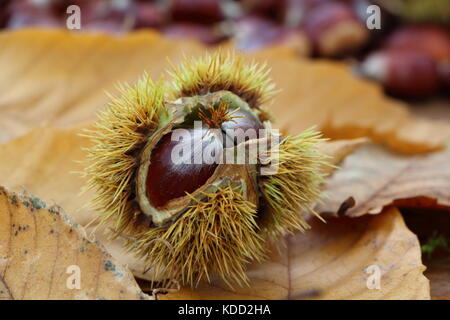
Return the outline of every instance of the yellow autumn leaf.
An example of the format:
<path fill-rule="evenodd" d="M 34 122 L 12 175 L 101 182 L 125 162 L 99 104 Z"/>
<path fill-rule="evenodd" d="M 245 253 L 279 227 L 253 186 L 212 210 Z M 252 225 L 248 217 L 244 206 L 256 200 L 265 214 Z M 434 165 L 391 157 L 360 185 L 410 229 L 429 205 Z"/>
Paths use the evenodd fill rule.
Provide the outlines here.
<path fill-rule="evenodd" d="M 250 266 L 247 273 L 250 279 L 249 287 L 230 289 L 222 281 L 214 279 L 211 284 L 204 284 L 194 290 L 184 287 L 178 292 L 157 296 L 161 299 L 376 299 L 429 299 L 429 281 L 422 275 L 425 268 L 421 262 L 420 246 L 416 236 L 406 227 L 399 211 L 393 208 L 380 215 L 357 218 L 342 217 L 329 219 L 326 224 L 316 220 L 312 224 L 312 229 L 304 234 L 300 233 L 282 240 L 279 249 L 273 249 L 268 261 Z"/>

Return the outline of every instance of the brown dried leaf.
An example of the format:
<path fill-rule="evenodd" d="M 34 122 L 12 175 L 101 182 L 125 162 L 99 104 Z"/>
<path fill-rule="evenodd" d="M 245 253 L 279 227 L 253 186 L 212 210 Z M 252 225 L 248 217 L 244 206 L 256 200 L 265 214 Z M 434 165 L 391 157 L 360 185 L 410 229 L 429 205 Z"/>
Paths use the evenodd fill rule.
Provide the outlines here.
<path fill-rule="evenodd" d="M 84 235 L 84 229 L 71 221 L 57 206 L 47 208 L 44 202 L 37 198 L 29 196 L 18 196 L 0 187 L 0 299 L 136 299 L 150 299 L 139 288 L 130 272 L 121 266 L 97 244 L 87 240 Z M 80 289 L 69 289 L 67 283 L 73 272 L 67 269 L 71 266 L 78 266 L 80 271 Z"/>
<path fill-rule="evenodd" d="M 117 82 L 127 80 L 133 83 L 146 69 L 156 79 L 168 65 L 166 57 L 177 63 L 184 53 L 188 56 L 194 56 L 204 51 L 203 47 L 186 41 L 167 40 L 153 32 L 135 32 L 120 38 L 105 35 L 77 34 L 61 31 L 26 30 L 0 33 L 0 45 L 2 52 L 0 59 L 0 132 L 0 141 L 5 141 L 22 134 L 43 123 L 65 127 L 93 121 L 95 111 L 104 106 L 107 100 L 104 90 L 115 93 L 114 86 Z M 441 148 L 450 135 L 450 126 L 447 122 L 424 120 L 413 117 L 402 103 L 386 98 L 378 85 L 353 77 L 345 65 L 339 62 L 313 61 L 298 58 L 291 53 L 275 48 L 248 56 L 268 63 L 275 81 L 281 90 L 272 108 L 279 120 L 276 125 L 288 128 L 292 134 L 314 125 L 331 138 L 351 138 L 368 136 L 396 150 L 406 153 L 419 153 Z"/>
<path fill-rule="evenodd" d="M 424 156 L 406 157 L 393 154 L 372 145 L 360 149 L 345 159 L 341 167 L 327 182 L 325 190 L 328 196 L 318 207 L 319 212 L 346 214 L 351 217 L 355 217 L 370 213 L 374 214 L 380 212 L 384 206 L 392 204 L 400 206 L 432 207 L 441 206 L 450 207 L 450 151 L 439 152 Z M 344 211 L 341 206 L 345 206 Z"/>
<path fill-rule="evenodd" d="M 349 155 L 357 149 L 362 146 L 368 143 L 370 141 L 365 138 L 357 138 L 355 139 L 346 139 L 330 141 L 326 141 L 319 144 L 319 148 L 321 152 L 329 157 L 328 162 L 332 165 L 337 165 Z M 337 168 L 331 166 L 323 169 L 326 174 L 330 174 Z"/>
<path fill-rule="evenodd" d="M 251 280 L 250 287 L 231 290 L 221 281 L 215 280 L 210 284 L 203 284 L 197 289 L 182 288 L 179 292 L 157 296 L 162 299 L 429 299 L 429 282 L 423 275 L 424 267 L 421 262 L 420 246 L 416 236 L 405 225 L 401 215 L 394 207 L 381 214 L 356 218 L 341 217 L 329 219 L 326 224 L 317 220 L 313 221 L 312 229 L 305 233 L 286 238 L 281 249 L 273 249 L 268 262 L 252 265 L 247 272 Z M 368 289 L 367 282 L 371 274 L 366 272 L 367 268 L 372 265 L 380 266 L 381 273 L 380 289 Z"/>

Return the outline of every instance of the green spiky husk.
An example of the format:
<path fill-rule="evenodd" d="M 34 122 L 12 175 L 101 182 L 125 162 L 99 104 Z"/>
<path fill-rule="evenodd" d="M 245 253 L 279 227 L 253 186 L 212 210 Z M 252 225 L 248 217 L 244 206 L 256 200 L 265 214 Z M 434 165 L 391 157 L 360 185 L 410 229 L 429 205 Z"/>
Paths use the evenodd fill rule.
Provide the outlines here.
<path fill-rule="evenodd" d="M 212 55 L 206 55 L 197 59 L 188 59 L 178 68 L 173 68 L 173 72 L 169 72 L 173 79 L 170 91 L 171 95 L 176 99 L 182 97 L 190 97 L 224 90 L 232 92 L 248 103 L 251 108 L 261 108 L 275 93 L 275 87 L 269 75 L 269 70 L 264 64 L 260 65 L 254 62 L 250 63 L 246 63 L 241 57 L 229 52 L 225 53 L 220 51 Z"/>
<path fill-rule="evenodd" d="M 193 198 L 193 203 L 182 216 L 169 226 L 154 228 L 142 233 L 133 235 L 133 239 L 127 243 L 128 249 L 133 252 L 137 252 L 140 257 L 146 261 L 156 278 L 172 278 L 187 284 L 195 285 L 203 279 L 209 280 L 212 274 L 218 274 L 229 286 L 236 284 L 241 286 L 248 283 L 248 279 L 245 273 L 245 267 L 251 260 L 261 260 L 264 256 L 263 239 L 258 233 L 258 227 L 256 221 L 256 205 L 244 199 L 240 188 L 229 185 L 213 193 L 205 193 L 206 199 L 200 201 Z"/>
<path fill-rule="evenodd" d="M 114 230 L 119 234 L 123 232 L 132 230 L 140 211 L 135 201 L 134 188 L 133 182 L 138 164 L 138 155 L 151 133 L 169 120 L 170 116 L 167 112 L 164 101 L 164 90 L 162 82 L 154 83 L 146 73 L 133 87 L 123 85 L 119 87 L 120 96 L 111 98 L 111 102 L 108 107 L 98 113 L 98 120 L 91 129 L 86 129 L 83 135 L 91 138 L 92 146 L 86 149 L 89 166 L 85 168 L 84 175 L 88 181 L 85 189 L 93 191 L 96 195 L 92 202 L 93 208 L 101 213 L 101 223 L 111 222 Z"/>
<path fill-rule="evenodd" d="M 248 281 L 244 268 L 251 260 L 264 260 L 266 242 L 289 233 L 308 228 L 301 212 L 311 212 L 311 203 L 317 200 L 319 195 L 319 186 L 323 179 L 319 172 L 325 158 L 317 151 L 315 144 L 320 141 L 319 135 L 311 131 L 307 131 L 300 135 L 286 138 L 280 143 L 279 160 L 279 171 L 274 175 L 260 178 L 260 189 L 268 208 L 263 212 L 258 212 L 255 204 L 243 198 L 241 191 L 234 186 L 224 187 L 200 200 L 192 199 L 191 205 L 171 224 L 156 228 L 142 212 L 135 194 L 136 173 L 142 149 L 154 132 L 171 121 L 173 116 L 166 106 L 164 93 L 170 90 L 170 98 L 189 97 L 219 91 L 231 91 L 261 115 L 262 104 L 273 94 L 273 86 L 265 70 L 255 64 L 246 65 L 242 59 L 231 54 L 225 55 L 221 53 L 211 57 L 207 56 L 195 61 L 187 61 L 182 68 L 172 73 L 174 79 L 171 89 L 164 87 L 163 82 L 153 83 L 146 74 L 134 87 L 124 86 L 120 88 L 121 97 L 113 98 L 111 104 L 99 114 L 99 119 L 92 129 L 84 134 L 92 139 L 93 146 L 87 149 L 90 165 L 84 170 L 88 181 L 87 189 L 95 192 L 93 207 L 101 213 L 101 224 L 107 224 L 114 236 L 122 235 L 128 240 L 127 248 L 143 260 L 156 278 L 173 278 L 184 284 L 194 286 L 203 279 L 209 280 L 212 275 L 219 275 L 230 287 L 234 284 L 243 285 Z"/>
<path fill-rule="evenodd" d="M 300 134 L 284 138 L 279 144 L 278 153 L 270 156 L 273 160 L 278 162 L 278 170 L 275 175 L 264 176 L 260 177 L 260 185 L 263 196 L 269 208 L 262 217 L 260 225 L 263 231 L 270 240 L 274 240 L 281 236 L 292 233 L 296 231 L 304 231 L 310 227 L 304 218 L 305 213 L 311 213 L 316 214 L 312 206 L 320 197 L 321 191 L 320 187 L 324 181 L 324 176 L 321 172 L 323 167 L 327 165 L 326 156 L 319 152 L 316 145 L 323 140 L 320 134 L 312 130 L 307 130 Z"/>

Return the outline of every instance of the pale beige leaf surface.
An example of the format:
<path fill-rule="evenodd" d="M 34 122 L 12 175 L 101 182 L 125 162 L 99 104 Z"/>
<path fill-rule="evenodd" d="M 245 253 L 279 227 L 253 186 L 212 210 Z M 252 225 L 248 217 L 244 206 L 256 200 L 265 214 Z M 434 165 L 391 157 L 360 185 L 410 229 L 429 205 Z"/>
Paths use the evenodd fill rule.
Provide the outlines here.
<path fill-rule="evenodd" d="M 332 173 L 336 168 L 335 166 L 339 164 L 344 159 L 353 152 L 360 147 L 370 142 L 365 138 L 356 138 L 354 139 L 343 139 L 339 140 L 327 141 L 320 143 L 319 148 L 321 152 L 329 157 L 328 161 L 332 166 L 324 168 L 324 173 L 328 175 Z"/>
<path fill-rule="evenodd" d="M 57 206 L 47 207 L 43 201 L 33 196 L 19 196 L 0 187 L 0 299 L 121 299 L 150 299 L 140 289 L 129 271 L 121 266 L 99 245 L 88 240 L 84 235 L 84 229 L 71 221 Z M 69 289 L 67 285 L 68 278 L 72 275 L 73 271 L 67 272 L 70 266 L 78 266 L 80 270 L 80 289 Z"/>
<path fill-rule="evenodd" d="M 87 139 L 78 135 L 82 131 L 78 129 L 61 129 L 42 127 L 33 130 L 29 133 L 10 142 L 0 146 L 0 184 L 5 186 L 12 190 L 19 192 L 26 190 L 40 197 L 61 205 L 77 223 L 84 225 L 92 219 L 92 213 L 85 208 L 90 197 L 86 194 L 80 194 L 81 189 L 85 182 L 78 173 L 85 167 L 81 162 L 84 158 L 84 152 L 82 148 L 88 145 Z"/>
<path fill-rule="evenodd" d="M 215 280 L 210 284 L 204 284 L 194 290 L 184 287 L 178 292 L 157 296 L 161 299 L 429 299 L 429 282 L 423 275 L 424 267 L 421 262 L 420 246 L 416 236 L 405 225 L 401 215 L 396 209 L 392 208 L 382 214 L 374 216 L 369 215 L 358 218 L 343 217 L 330 219 L 324 224 L 316 219 L 312 225 L 312 229 L 303 234 L 300 233 L 285 239 L 282 247 L 278 250 L 273 250 L 268 261 L 264 263 L 252 265 L 247 272 L 251 280 L 249 287 L 231 290 L 219 280 Z M 380 289 L 367 289 L 367 280 L 370 274 L 365 271 L 371 265 L 379 265 L 381 272 Z"/>
<path fill-rule="evenodd" d="M 440 205 L 450 207 L 450 151 L 442 151 L 423 156 L 406 157 L 393 154 L 379 147 L 371 145 L 361 148 L 344 160 L 340 168 L 327 182 L 325 189 L 328 196 L 318 207 L 319 212 L 335 213 L 344 214 L 354 217 L 363 215 L 367 213 L 379 213 L 383 207 L 393 203 L 412 206 L 421 207 Z"/>
<path fill-rule="evenodd" d="M 145 71 L 149 71 L 155 79 L 168 67 L 167 56 L 175 65 L 185 53 L 188 57 L 195 56 L 206 50 L 193 42 L 168 40 L 153 32 L 135 32 L 122 37 L 55 31 L 31 30 L 4 32 L 0 33 L 0 70 L 0 141 L 5 141 L 22 134 L 43 123 L 66 127 L 92 121 L 96 110 L 103 107 L 107 101 L 104 90 L 115 92 L 114 85 L 121 81 L 133 82 Z M 398 151 L 406 153 L 419 153 L 441 148 L 450 135 L 450 124 L 444 121 L 420 119 L 413 117 L 402 103 L 386 98 L 379 86 L 362 80 L 352 75 L 344 64 L 338 62 L 301 60 L 293 54 L 276 48 L 249 54 L 249 58 L 267 62 L 277 85 L 281 90 L 272 106 L 273 112 L 279 120 L 275 125 L 295 133 L 314 125 L 331 138 L 351 138 L 367 136 Z"/>

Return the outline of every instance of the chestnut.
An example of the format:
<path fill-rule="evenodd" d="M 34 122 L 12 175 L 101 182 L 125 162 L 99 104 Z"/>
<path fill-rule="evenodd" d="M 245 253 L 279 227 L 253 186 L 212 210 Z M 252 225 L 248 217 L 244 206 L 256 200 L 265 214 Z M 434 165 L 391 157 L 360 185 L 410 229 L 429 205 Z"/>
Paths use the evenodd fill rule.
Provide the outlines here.
<path fill-rule="evenodd" d="M 437 62 L 450 60 L 450 31 L 446 28 L 442 26 L 432 25 L 408 25 L 395 30 L 386 40 L 384 46 L 385 48 L 400 49 L 423 52 L 429 55 Z"/>
<path fill-rule="evenodd" d="M 149 2 L 136 2 L 133 8 L 135 20 L 134 28 L 154 28 L 163 26 L 169 20 L 168 8 L 157 3 Z"/>
<path fill-rule="evenodd" d="M 310 44 L 308 39 L 302 32 L 293 29 L 289 29 L 282 25 L 259 15 L 249 15 L 238 19 L 229 25 L 230 27 L 229 33 L 234 36 L 233 39 L 236 47 L 244 51 L 250 51 L 260 49 L 272 45 L 286 46 L 297 51 L 302 55 L 308 55 L 310 52 Z"/>
<path fill-rule="evenodd" d="M 200 118 L 202 126 L 198 128 L 178 128 L 183 130 L 179 136 L 174 135 L 177 129 L 164 135 L 152 150 L 146 183 L 147 195 L 151 204 L 160 209 L 171 200 L 186 196 L 187 193 L 192 193 L 204 185 L 213 174 L 219 163 L 224 163 L 224 148 L 232 147 L 249 139 L 248 130 L 254 130 L 255 134 L 253 138 L 258 138 L 259 129 L 264 129 L 258 118 L 247 109 L 226 110 L 217 116 L 217 112 L 222 110 L 210 108 L 209 110 L 202 110 Z M 204 161 L 203 155 L 207 151 L 211 157 L 208 161 Z M 188 154 L 174 153 L 178 150 L 188 150 Z M 223 118 L 227 114 L 232 114 L 228 119 Z M 220 129 L 215 131 L 211 129 Z"/>
<path fill-rule="evenodd" d="M 147 195 L 151 203 L 157 208 L 161 208 L 169 201 L 186 195 L 186 193 L 191 193 L 203 186 L 212 175 L 217 167 L 218 163 L 195 163 L 195 157 L 201 157 L 205 148 L 211 143 L 215 151 L 219 153 L 222 148 L 222 144 L 220 140 L 210 134 L 206 129 L 196 133 L 194 129 L 186 129 L 188 134 L 184 136 L 187 141 L 173 141 L 173 133 L 169 133 L 162 137 L 153 150 L 150 161 L 146 183 L 147 187 Z M 183 148 L 182 144 L 190 145 L 186 149 L 191 150 L 191 153 L 187 155 L 178 155 L 184 158 L 184 163 L 175 163 L 172 158 L 173 152 L 175 147 Z M 195 148 L 198 144 L 199 148 Z M 198 139 L 197 144 L 195 139 Z"/>
<path fill-rule="evenodd" d="M 269 16 L 269 15 L 276 16 L 277 11 L 278 11 L 283 4 L 284 1 L 276 0 L 241 0 L 240 3 L 246 13 L 251 14 L 259 14 Z"/>
<path fill-rule="evenodd" d="M 412 51 L 418 51 L 428 55 L 434 60 L 441 83 L 444 88 L 449 88 L 449 76 L 450 54 L 450 31 L 446 28 L 442 26 L 427 24 L 415 24 L 402 27 L 392 33 L 386 40 L 384 45 L 386 48 L 401 49 Z"/>
<path fill-rule="evenodd" d="M 448 95 L 450 88 L 450 61 L 446 61 L 445 63 L 441 63 L 438 72 L 439 72 L 439 76 L 442 86 L 447 93 Z"/>
<path fill-rule="evenodd" d="M 175 21 L 186 21 L 204 24 L 208 24 L 220 21 L 224 18 L 221 5 L 221 0 L 171 0 L 169 5 L 169 9 L 171 13 L 172 19 Z"/>
<path fill-rule="evenodd" d="M 315 7 L 306 15 L 303 26 L 306 33 L 310 38 L 315 48 L 315 53 L 321 56 L 334 57 L 354 52 L 362 47 L 368 39 L 369 34 L 366 27 L 357 17 L 351 6 L 343 3 L 337 3 L 331 2 L 319 5 Z"/>
<path fill-rule="evenodd" d="M 375 79 L 381 82 L 387 91 L 393 94 L 406 97 L 421 97 L 431 95 L 437 90 L 439 82 L 438 75 L 435 62 L 430 56 L 421 52 L 416 51 L 396 50 L 392 49 L 390 50 L 382 50 L 371 53 L 361 64 L 361 70 L 364 75 Z"/>
<path fill-rule="evenodd" d="M 285 0 L 281 1 L 280 18 L 284 25 L 291 27 L 299 27 L 303 23 L 305 19 L 313 8 L 325 3 L 329 2 L 329 0 Z"/>
<path fill-rule="evenodd" d="M 51 10 L 53 2 L 51 0 L 47 0 L 35 3 L 33 1 L 26 0 L 12 1 L 7 9 L 10 13 L 7 25 L 7 27 L 13 29 L 28 26 L 57 27 L 63 26 L 63 21 L 60 16 Z"/>

